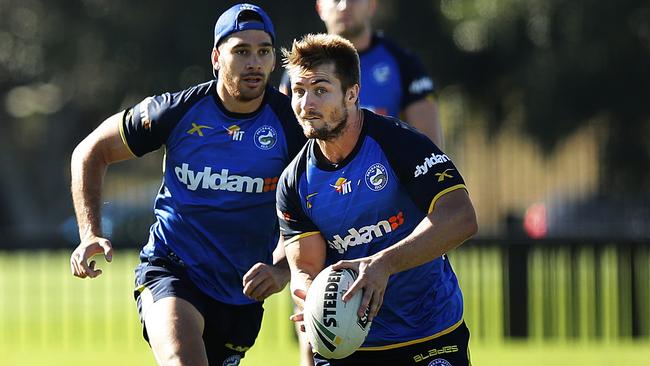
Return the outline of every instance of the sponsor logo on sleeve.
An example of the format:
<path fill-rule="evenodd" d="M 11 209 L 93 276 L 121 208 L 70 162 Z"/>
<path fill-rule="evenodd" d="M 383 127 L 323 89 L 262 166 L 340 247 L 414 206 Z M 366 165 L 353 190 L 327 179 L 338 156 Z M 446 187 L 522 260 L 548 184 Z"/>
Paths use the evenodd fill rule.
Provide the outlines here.
<path fill-rule="evenodd" d="M 435 173 L 435 177 L 436 175 L 438 178 L 437 182 L 443 182 L 445 178 L 453 178 L 453 176 L 446 172 L 452 171 L 455 169 L 447 169 L 440 173 Z"/>
<path fill-rule="evenodd" d="M 434 152 L 430 156 L 425 158 L 422 164 L 418 164 L 414 172 L 414 177 L 416 178 L 423 175 L 427 174 L 432 167 L 437 164 L 440 164 L 451 160 L 449 158 L 446 154 L 439 155 Z"/>
<path fill-rule="evenodd" d="M 139 115 L 141 123 L 144 129 L 149 130 L 150 130 L 151 126 L 151 122 L 149 110 L 149 106 L 153 100 L 153 97 L 146 97 L 140 104 L 139 111 Z"/>
<path fill-rule="evenodd" d="M 432 91 L 433 89 L 433 81 L 428 77 L 423 77 L 413 81 L 409 86 L 409 92 L 413 94 L 420 94 L 426 92 Z"/>

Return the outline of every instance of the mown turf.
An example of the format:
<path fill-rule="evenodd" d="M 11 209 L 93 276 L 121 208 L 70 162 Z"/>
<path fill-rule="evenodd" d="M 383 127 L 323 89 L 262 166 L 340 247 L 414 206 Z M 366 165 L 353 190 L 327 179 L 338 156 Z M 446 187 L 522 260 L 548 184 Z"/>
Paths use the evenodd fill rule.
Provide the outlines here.
<path fill-rule="evenodd" d="M 0 252 L 0 366 L 10 366 L 91 364 L 97 366 L 155 365 L 147 345 L 140 336 L 140 327 L 132 296 L 132 270 L 137 260 L 135 251 L 118 249 L 111 265 L 102 263 L 98 266 L 104 269 L 104 274 L 95 280 L 80 280 L 70 276 L 67 252 Z M 503 311 L 499 300 L 499 257 L 488 253 L 478 257 L 475 253 L 467 252 L 455 259 L 455 265 L 466 294 L 467 321 L 474 334 L 471 345 L 473 365 L 593 365 L 602 364 L 625 365 L 650 365 L 650 340 L 621 342 L 614 339 L 595 341 L 542 341 L 538 339 L 526 342 L 505 341 L 499 332 Z M 254 348 L 250 351 L 242 364 L 272 366 L 298 365 L 297 347 L 288 316 L 292 309 L 287 291 L 271 298 L 265 305 L 265 316 L 261 334 Z"/>

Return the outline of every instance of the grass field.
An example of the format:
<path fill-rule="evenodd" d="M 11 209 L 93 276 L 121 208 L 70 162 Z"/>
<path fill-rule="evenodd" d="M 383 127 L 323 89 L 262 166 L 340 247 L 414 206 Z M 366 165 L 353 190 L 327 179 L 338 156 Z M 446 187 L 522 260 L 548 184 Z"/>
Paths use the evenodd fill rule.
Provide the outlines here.
<path fill-rule="evenodd" d="M 99 265 L 105 271 L 101 277 L 93 280 L 80 280 L 70 276 L 67 252 L 0 252 L 0 366 L 69 365 L 83 362 L 94 366 L 113 365 L 155 365 L 147 345 L 140 336 L 140 327 L 132 298 L 132 270 L 137 260 L 136 252 L 130 250 L 122 251 L 118 249 L 111 265 Z M 474 258 L 469 251 L 466 256 L 460 256 L 455 264 L 467 297 L 467 322 L 474 335 L 471 345 L 473 365 L 594 365 L 598 364 L 627 365 L 650 365 L 650 341 L 646 338 L 644 342 L 620 341 L 607 338 L 596 341 L 541 340 L 537 338 L 527 342 L 505 341 L 499 332 L 503 311 L 495 297 L 500 296 L 500 290 L 490 287 L 484 291 L 485 281 L 495 281 L 499 272 L 485 263 L 500 265 L 498 257 Z M 266 312 L 261 334 L 254 348 L 248 353 L 242 365 L 297 365 L 297 348 L 288 318 L 291 307 L 287 293 L 272 298 L 265 304 Z M 480 299 L 481 305 L 477 306 L 472 300 Z M 484 273 L 478 278 L 475 273 L 479 270 Z"/>

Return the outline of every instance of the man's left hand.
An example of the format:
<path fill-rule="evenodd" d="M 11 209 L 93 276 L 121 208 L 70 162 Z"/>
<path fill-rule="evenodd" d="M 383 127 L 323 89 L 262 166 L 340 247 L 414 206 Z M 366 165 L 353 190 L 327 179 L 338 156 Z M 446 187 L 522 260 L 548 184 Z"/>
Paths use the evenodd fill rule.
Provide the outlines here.
<path fill-rule="evenodd" d="M 290 272 L 288 268 L 272 266 L 272 265 L 261 263 L 256 263 L 243 277 L 243 291 L 246 296 L 257 301 L 262 301 L 271 295 L 280 291 L 286 286 L 290 278 Z"/>

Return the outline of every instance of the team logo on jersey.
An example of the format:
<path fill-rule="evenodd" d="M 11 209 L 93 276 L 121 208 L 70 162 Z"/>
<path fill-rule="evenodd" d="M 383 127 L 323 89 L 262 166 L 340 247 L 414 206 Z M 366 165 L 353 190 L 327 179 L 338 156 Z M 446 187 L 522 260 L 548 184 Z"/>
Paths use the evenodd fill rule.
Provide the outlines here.
<path fill-rule="evenodd" d="M 342 195 L 349 194 L 352 190 L 351 181 L 343 177 L 341 177 L 336 181 L 334 185 L 329 185 L 334 188 L 336 189 L 334 190 Z"/>
<path fill-rule="evenodd" d="M 386 168 L 380 163 L 375 163 L 369 167 L 365 174 L 365 181 L 367 186 L 373 191 L 379 191 L 383 189 L 387 185 L 388 181 L 388 173 Z"/>
<path fill-rule="evenodd" d="M 378 84 L 383 84 L 387 82 L 390 76 L 390 69 L 389 65 L 384 63 L 380 63 L 380 64 L 375 65 L 372 70 L 372 74 L 375 80 Z"/>
<path fill-rule="evenodd" d="M 430 366 L 452 366 L 452 364 L 446 360 L 444 359 L 440 359 L 440 358 L 432 361 L 427 365 Z"/>
<path fill-rule="evenodd" d="M 236 366 L 240 364 L 241 356 L 242 355 L 237 354 L 236 355 L 232 355 L 226 358 L 222 364 L 222 366 Z"/>
<path fill-rule="evenodd" d="M 314 193 L 312 193 L 308 195 L 305 197 L 306 205 L 307 208 L 310 209 L 313 207 L 313 204 L 311 200 L 314 196 L 318 195 L 318 192 Z"/>
<path fill-rule="evenodd" d="M 452 178 L 454 177 L 446 172 L 451 171 L 452 171 L 455 169 L 447 169 L 441 173 L 435 173 L 434 175 L 438 177 L 438 182 L 443 182 L 445 178 Z"/>
<path fill-rule="evenodd" d="M 268 125 L 264 125 L 256 130 L 254 138 L 255 145 L 259 148 L 263 150 L 268 150 L 274 147 L 277 141 L 277 133 L 273 127 Z"/>
<path fill-rule="evenodd" d="M 339 253 L 341 254 L 345 253 L 348 249 L 350 247 L 369 243 L 375 239 L 380 238 L 402 226 L 405 221 L 403 213 L 401 210 L 398 214 L 387 219 L 381 220 L 375 224 L 362 227 L 358 229 L 356 228 L 352 228 L 348 229 L 346 237 L 342 237 L 338 234 L 333 236 L 332 240 L 328 240 L 328 245 Z"/>
<path fill-rule="evenodd" d="M 198 136 L 203 137 L 204 135 L 202 130 L 205 129 L 213 129 L 212 127 L 205 125 L 199 125 L 195 123 L 192 123 L 192 128 L 186 132 L 191 135 L 198 134 Z"/>
<path fill-rule="evenodd" d="M 226 130 L 228 135 L 232 137 L 232 141 L 242 141 L 243 136 L 245 131 L 242 131 L 240 127 L 237 125 L 232 125 L 229 127 L 224 127 L 225 131 Z"/>

